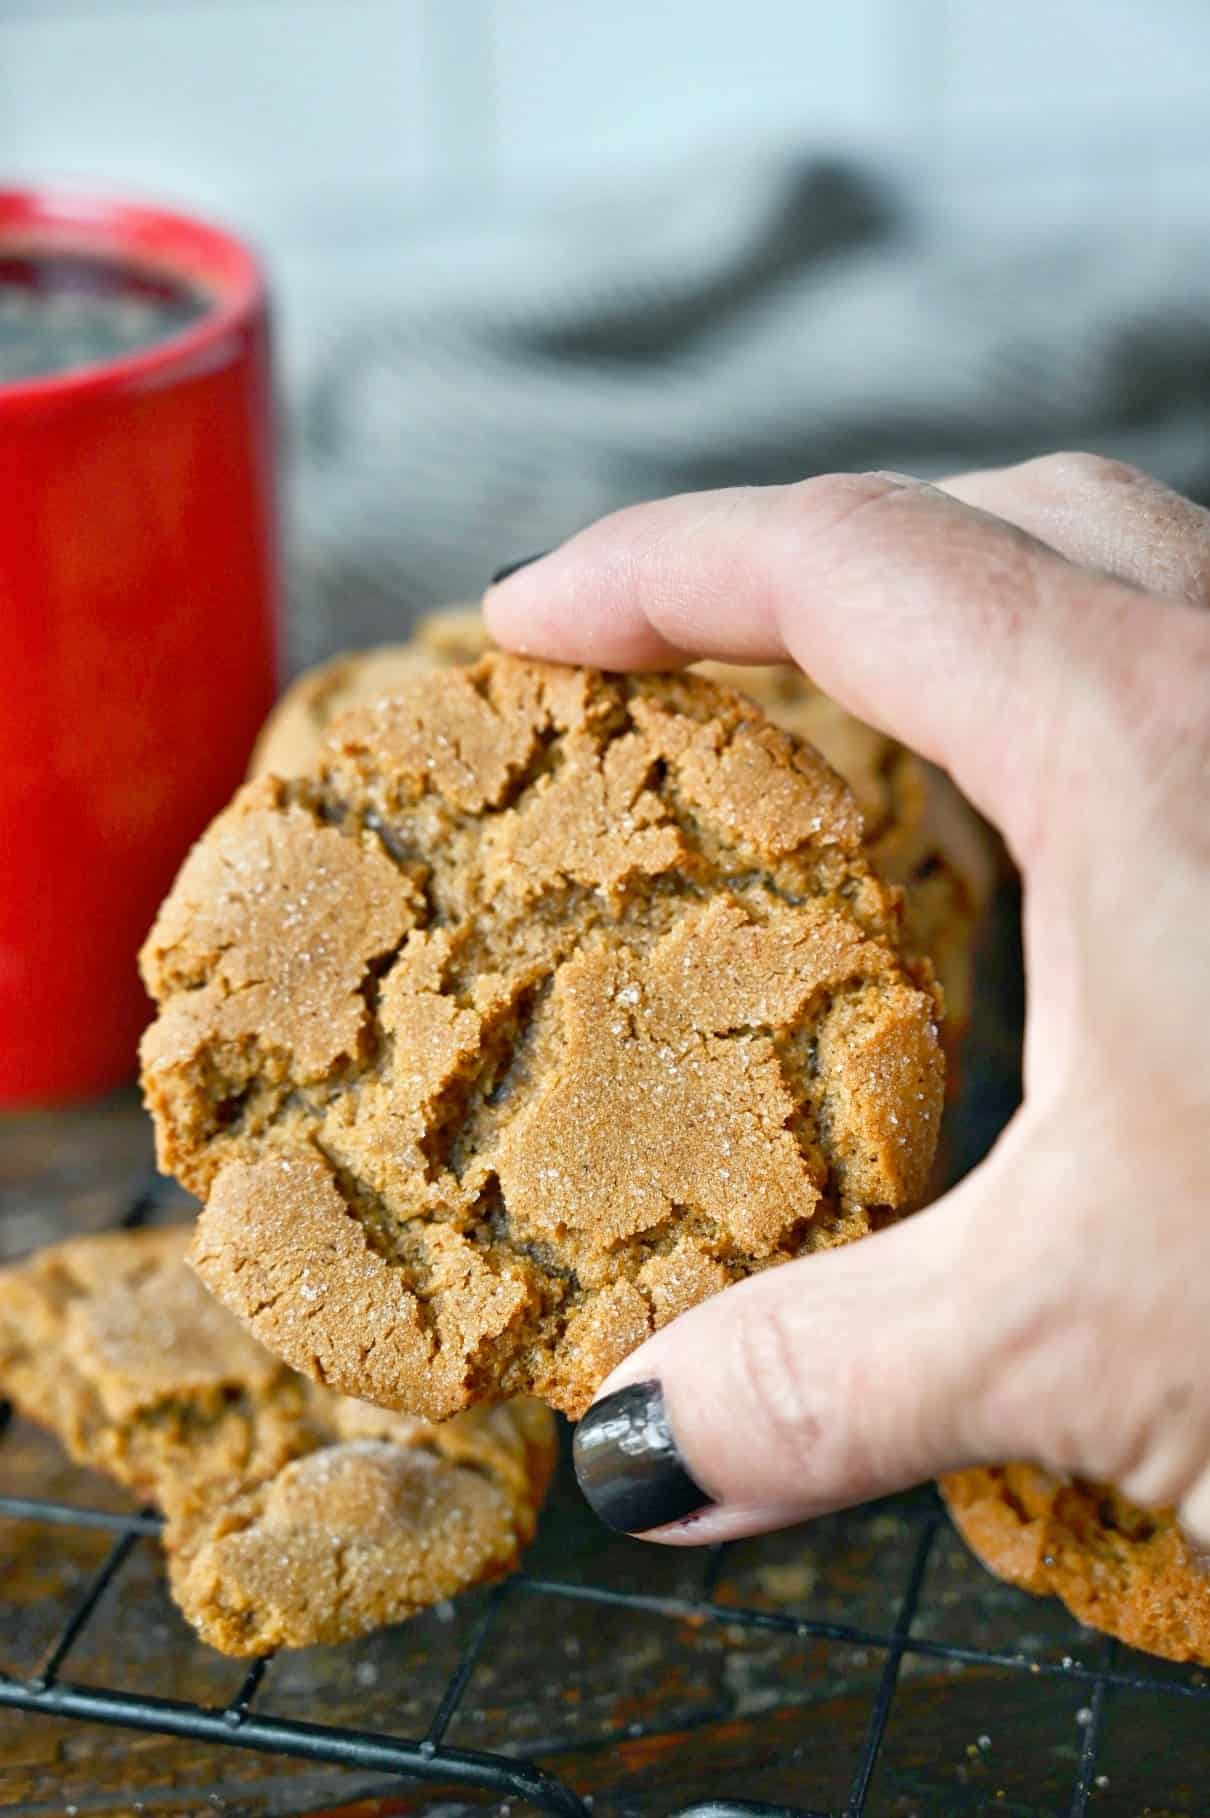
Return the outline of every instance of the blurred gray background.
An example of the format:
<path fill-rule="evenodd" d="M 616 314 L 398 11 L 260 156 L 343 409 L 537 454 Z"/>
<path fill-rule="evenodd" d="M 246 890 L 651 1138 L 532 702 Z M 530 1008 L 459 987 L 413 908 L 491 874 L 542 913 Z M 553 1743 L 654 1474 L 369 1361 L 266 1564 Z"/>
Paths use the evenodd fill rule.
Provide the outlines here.
<path fill-rule="evenodd" d="M 887 465 L 928 472 L 1077 442 L 1136 458 L 1196 493 L 1210 489 L 1210 7 L 1200 0 L 1019 0 L 1013 7 L 946 0 L 368 0 L 0 0 L 0 177 L 60 177 L 166 200 L 218 217 L 251 237 L 267 260 L 278 301 L 283 383 L 291 420 L 292 660 L 399 630 L 420 607 L 478 592 L 492 566 L 548 543 L 614 503 L 681 486 L 784 478 L 832 465 Z"/>

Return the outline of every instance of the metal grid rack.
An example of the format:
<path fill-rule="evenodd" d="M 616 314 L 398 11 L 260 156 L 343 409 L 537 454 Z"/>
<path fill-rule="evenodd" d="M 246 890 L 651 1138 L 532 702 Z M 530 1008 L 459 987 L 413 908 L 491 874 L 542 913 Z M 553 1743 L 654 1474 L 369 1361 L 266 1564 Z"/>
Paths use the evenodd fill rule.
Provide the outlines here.
<path fill-rule="evenodd" d="M 524 1623 L 527 1602 L 565 1599 L 699 1627 L 710 1623 L 880 1651 L 882 1663 L 846 1801 L 841 1807 L 811 1804 L 810 1766 L 803 1768 L 803 1804 L 787 1805 L 728 1799 L 687 1807 L 680 1817 L 861 1818 L 867 1813 L 875 1768 L 892 1721 L 902 1664 L 909 1656 L 1028 1675 L 1042 1684 L 1057 1677 L 1078 1685 L 1086 1699 L 1081 1747 L 1067 1811 L 1078 1818 L 1090 1809 L 1111 1699 L 1123 1691 L 1202 1701 L 1210 1726 L 1210 1680 L 1199 1674 L 1169 1676 L 1121 1667 L 1117 1644 L 1109 1644 L 1098 1667 L 1040 1661 L 1018 1653 L 936 1639 L 916 1632 L 927 1565 L 946 1516 L 935 1498 L 920 1505 L 894 1619 L 884 1628 L 863 1627 L 719 1601 L 716 1596 L 726 1548 L 705 1552 L 696 1596 L 665 1597 L 520 1572 L 495 1588 L 470 1633 L 424 1735 L 406 1739 L 387 1732 L 262 1715 L 255 1706 L 273 1656 L 255 1660 L 227 1705 L 215 1707 L 73 1681 L 64 1675 L 70 1656 L 137 1547 L 158 1535 L 160 1521 L 153 1511 L 125 1514 L 41 1499 L 0 1495 L 0 1517 L 113 1532 L 113 1544 L 32 1678 L 0 1673 L 0 1707 L 181 1737 L 378 1773 L 414 1782 L 440 1782 L 446 1797 L 454 1789 L 528 1802 L 532 1809 L 573 1818 L 590 1818 L 592 1803 L 529 1757 L 451 1747 L 447 1736 L 490 1636 L 506 1621 Z M 128 1229 L 143 1223 L 156 1207 L 155 1189 L 146 1185 L 132 1194 L 120 1224 Z M 0 1453 L 10 1412 L 0 1403 Z"/>

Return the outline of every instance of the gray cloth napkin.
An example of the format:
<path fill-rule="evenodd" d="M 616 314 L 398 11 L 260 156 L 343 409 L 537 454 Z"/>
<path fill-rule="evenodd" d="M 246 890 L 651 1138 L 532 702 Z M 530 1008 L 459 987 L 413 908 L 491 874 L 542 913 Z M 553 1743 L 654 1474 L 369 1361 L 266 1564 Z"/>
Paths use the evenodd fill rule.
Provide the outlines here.
<path fill-rule="evenodd" d="M 296 410 L 291 547 L 291 659 L 297 665 L 341 646 L 400 636 L 417 613 L 446 600 L 476 598 L 497 565 L 551 545 L 594 517 L 627 502 L 689 488 L 780 481 L 835 468 L 885 467 L 928 474 L 1022 458 L 1051 446 L 1087 446 L 1135 460 L 1195 496 L 1210 489 L 1210 244 L 1162 225 L 1021 246 L 983 235 L 958 245 L 918 234 L 872 180 L 820 161 L 759 158 L 697 165 L 631 196 L 518 217 L 477 233 L 447 231 L 415 246 L 396 288 L 357 300 L 325 325 Z"/>

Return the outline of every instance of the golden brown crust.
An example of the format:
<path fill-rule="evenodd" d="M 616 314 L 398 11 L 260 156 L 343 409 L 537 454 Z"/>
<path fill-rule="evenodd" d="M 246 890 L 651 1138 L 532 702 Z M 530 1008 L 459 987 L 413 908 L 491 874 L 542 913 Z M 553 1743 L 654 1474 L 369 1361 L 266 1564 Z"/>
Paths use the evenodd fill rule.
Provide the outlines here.
<path fill-rule="evenodd" d="M 737 666 L 703 662 L 700 671 L 750 695 L 775 722 L 816 747 L 852 788 L 864 818 L 866 851 L 878 874 L 905 890 L 903 940 L 906 954 L 931 959 L 943 988 L 946 1013 L 942 1033 L 953 1080 L 959 1047 L 971 1014 L 972 954 L 976 926 L 989 901 L 995 880 L 994 845 L 986 827 L 947 777 L 895 740 L 851 715 L 792 666 Z"/>
<path fill-rule="evenodd" d="M 271 1350 L 335 1387 L 438 1420 L 476 1401 L 531 1391 L 573 1415 L 583 1410 L 606 1371 L 674 1311 L 757 1269 L 854 1236 L 920 1199 L 935 1147 L 943 1076 L 932 992 L 897 956 L 898 898 L 871 875 L 860 851 L 860 820 L 848 790 L 816 754 L 771 726 L 750 703 L 696 676 L 612 677 L 492 654 L 475 666 L 401 683 L 391 698 L 343 717 L 309 776 L 249 783 L 189 858 L 144 950 L 144 975 L 162 1010 L 144 1045 L 144 1083 L 164 1165 L 207 1200 L 193 1255 L 204 1280 Z"/>
<path fill-rule="evenodd" d="M 369 651 L 340 653 L 298 676 L 282 696 L 262 727 L 249 763 L 249 775 L 297 776 L 309 768 L 319 753 L 330 724 L 354 707 L 372 704 L 392 694 L 398 685 L 435 670 L 479 660 L 490 644 L 477 608 L 450 606 L 422 618 L 408 642 L 379 646 Z"/>
<path fill-rule="evenodd" d="M 1033 1593 L 1057 1595 L 1080 1622 L 1115 1636 L 1130 1646 L 1175 1660 L 1210 1664 L 1210 1572 L 1181 1531 L 1172 1510 L 1144 1511 L 1108 1486 L 1081 1480 L 1061 1480 L 1029 1464 L 955 1472 L 940 1481 L 954 1524 L 978 1557 L 993 1573 Z"/>
<path fill-rule="evenodd" d="M 297 776 L 310 768 L 333 721 L 352 707 L 367 704 L 391 694 L 399 684 L 446 665 L 424 645 L 413 643 L 383 646 L 369 654 L 354 652 L 339 654 L 299 676 L 279 700 L 262 727 L 249 763 L 249 775 Z"/>
<path fill-rule="evenodd" d="M 851 787 L 864 819 L 867 854 L 879 875 L 905 890 L 903 942 L 906 954 L 931 959 L 943 989 L 946 1014 L 941 1029 L 953 1089 L 959 1048 L 971 1013 L 972 951 L 976 929 L 995 882 L 995 845 L 985 825 L 946 776 L 891 738 L 854 717 L 790 665 L 744 667 L 708 662 L 698 665 L 699 672 L 753 699 L 772 721 L 815 747 Z M 419 621 L 411 641 L 339 656 L 298 678 L 277 705 L 258 741 L 249 774 L 299 775 L 316 759 L 328 726 L 346 709 L 383 699 L 417 674 L 480 658 L 489 645 L 482 618 L 473 607 L 440 610 Z"/>
<path fill-rule="evenodd" d="M 185 1264 L 189 1227 L 73 1239 L 0 1274 L 0 1386 L 23 1411 L 55 1432 L 77 1461 L 104 1470 L 162 1509 L 171 1594 L 204 1640 L 229 1655 L 348 1639 L 510 1570 L 530 1538 L 553 1465 L 555 1445 L 551 1415 L 533 1401 L 471 1411 L 441 1428 L 342 1398 L 301 1378 L 268 1353 L 205 1290 Z"/>

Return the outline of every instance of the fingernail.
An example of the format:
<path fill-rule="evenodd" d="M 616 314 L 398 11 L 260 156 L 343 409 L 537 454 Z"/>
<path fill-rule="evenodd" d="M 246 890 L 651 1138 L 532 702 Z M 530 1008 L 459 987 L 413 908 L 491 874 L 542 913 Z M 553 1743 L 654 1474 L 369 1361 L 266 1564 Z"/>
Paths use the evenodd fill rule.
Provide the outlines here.
<path fill-rule="evenodd" d="M 538 561 L 551 552 L 544 550 L 509 563 L 503 566 L 492 575 L 490 585 L 494 586 L 499 584 L 521 569 Z"/>
<path fill-rule="evenodd" d="M 670 1427 L 660 1384 L 653 1380 L 627 1386 L 596 1401 L 580 1422 L 574 1434 L 574 1464 L 580 1487 L 597 1516 L 615 1530 L 633 1534 L 681 1520 L 711 1504 L 711 1499 L 687 1470 L 679 1454 Z"/>

